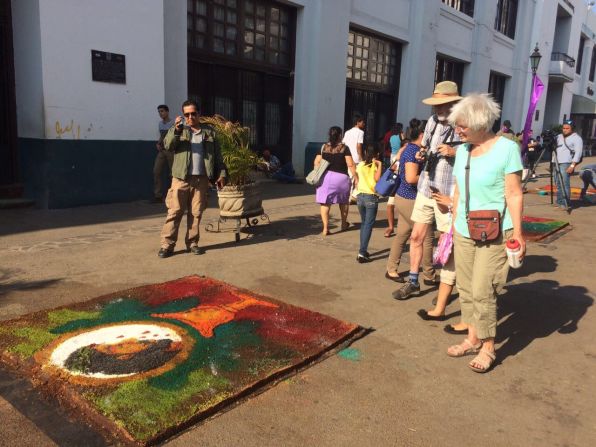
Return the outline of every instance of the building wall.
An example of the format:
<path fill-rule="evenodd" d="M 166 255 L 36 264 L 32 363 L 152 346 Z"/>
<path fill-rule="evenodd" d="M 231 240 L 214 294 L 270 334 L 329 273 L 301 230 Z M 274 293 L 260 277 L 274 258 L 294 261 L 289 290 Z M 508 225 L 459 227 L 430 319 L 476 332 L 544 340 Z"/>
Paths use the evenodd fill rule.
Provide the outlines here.
<path fill-rule="evenodd" d="M 95 0 L 83 2 L 75 0 L 40 1 L 42 57 L 44 97 L 45 138 L 120 140 L 153 139 L 156 134 L 156 103 L 164 100 L 164 53 L 163 0 L 131 0 L 124 2 L 116 0 Z M 122 54 L 126 56 L 126 85 L 91 81 L 91 49 Z"/>
<path fill-rule="evenodd" d="M 92 186 L 79 188 L 79 204 L 98 201 L 97 188 L 101 188 L 101 172 L 132 177 L 119 196 L 115 189 L 108 200 L 130 200 L 150 191 L 153 141 L 156 137 L 156 105 L 166 101 L 175 115 L 187 94 L 186 2 L 163 0 L 89 0 L 85 2 L 74 0 L 13 0 L 15 37 L 15 66 L 17 77 L 17 111 L 24 164 L 33 165 L 40 157 L 46 161 L 44 170 L 27 183 L 36 183 L 35 193 L 48 206 L 69 204 L 55 197 L 65 194 L 68 182 L 50 182 L 50 177 L 58 175 L 75 183 L 90 175 Z M 427 118 L 432 109 L 420 102 L 433 91 L 436 54 L 465 62 L 462 93 L 487 90 L 491 71 L 507 76 L 502 118 L 511 120 L 516 131 L 523 127 L 531 89 L 530 54 L 537 42 L 543 57 L 538 73 L 546 87 L 538 107 L 540 118 L 532 124 L 535 133 L 569 115 L 573 104 L 582 104 L 582 111 L 595 99 L 586 90 L 594 84 L 587 81 L 594 39 L 595 19 L 580 0 L 571 0 L 573 10 L 562 0 L 520 0 L 514 40 L 494 30 L 497 0 L 475 2 L 475 15 L 470 17 L 436 0 L 291 0 L 286 2 L 297 8 L 296 48 L 293 99 L 293 163 L 299 175 L 310 169 L 305 164 L 305 149 L 308 143 L 323 141 L 330 126 L 343 124 L 345 106 L 347 41 L 351 25 L 387 37 L 403 45 L 397 113 L 398 121 L 407 122 L 411 117 Z M 120 53 L 126 55 L 127 85 L 99 83 L 91 80 L 91 49 Z M 550 54 L 556 50 L 576 57 L 581 29 L 587 37 L 582 75 L 563 85 L 549 85 Z M 567 10 L 571 17 L 556 29 L 557 7 Z M 103 156 L 71 157 L 69 151 L 99 151 Z M 102 142 L 67 146 L 62 150 L 59 140 Z M 137 141 L 146 141 L 148 152 L 143 154 Z M 126 166 L 122 171 L 113 171 L 113 164 Z M 58 140 L 57 145 L 43 142 Z"/>
<path fill-rule="evenodd" d="M 163 26 L 164 34 L 164 65 L 165 93 L 164 102 L 169 106 L 172 117 L 180 111 L 180 106 L 188 97 L 187 67 L 188 63 L 186 38 L 187 17 L 186 19 L 187 7 L 186 2 L 180 1 L 174 2 L 166 0 L 160 0 L 163 2 L 164 20 Z"/>
<path fill-rule="evenodd" d="M 593 85 L 588 80 L 591 61 L 591 55 L 595 42 L 596 17 L 588 8 L 583 0 L 570 0 L 573 9 L 565 2 L 561 0 L 556 2 L 543 0 L 539 2 L 541 7 L 540 22 L 540 34 L 536 40 L 539 44 L 543 57 L 538 73 L 545 84 L 545 92 L 539 104 L 538 109 L 543 111 L 544 118 L 541 128 L 547 129 L 560 124 L 564 118 L 569 118 L 571 113 L 580 112 L 573 109 L 572 104 L 582 104 L 584 110 L 589 103 L 594 104 L 596 97 L 587 93 L 587 87 Z M 572 59 L 577 59 L 581 34 L 587 38 L 583 50 L 583 59 L 580 75 L 576 74 L 574 67 L 571 71 L 572 82 L 562 82 L 549 79 L 550 53 L 559 52 L 569 55 Z M 563 10 L 570 16 L 558 21 L 556 16 L 558 7 Z"/>
<path fill-rule="evenodd" d="M 38 138 L 45 138 L 45 118 L 44 114 L 42 51 L 39 0 L 11 0 L 13 24 L 13 40 L 15 71 L 15 81 L 17 108 L 15 112 L 17 116 L 18 132 L 19 137 Z"/>

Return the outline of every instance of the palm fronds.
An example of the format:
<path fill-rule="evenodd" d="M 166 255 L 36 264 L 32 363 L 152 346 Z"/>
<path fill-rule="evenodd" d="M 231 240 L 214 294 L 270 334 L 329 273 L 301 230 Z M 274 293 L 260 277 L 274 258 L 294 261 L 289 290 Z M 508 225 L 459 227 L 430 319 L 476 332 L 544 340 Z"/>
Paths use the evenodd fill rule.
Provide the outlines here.
<path fill-rule="evenodd" d="M 245 184 L 250 181 L 249 174 L 256 167 L 259 157 L 250 149 L 249 140 L 249 129 L 242 126 L 239 122 L 233 123 L 218 115 L 211 116 L 202 116 L 199 122 L 210 126 L 215 130 L 217 140 L 220 146 L 224 162 L 226 165 L 228 173 L 228 184 L 237 186 Z"/>

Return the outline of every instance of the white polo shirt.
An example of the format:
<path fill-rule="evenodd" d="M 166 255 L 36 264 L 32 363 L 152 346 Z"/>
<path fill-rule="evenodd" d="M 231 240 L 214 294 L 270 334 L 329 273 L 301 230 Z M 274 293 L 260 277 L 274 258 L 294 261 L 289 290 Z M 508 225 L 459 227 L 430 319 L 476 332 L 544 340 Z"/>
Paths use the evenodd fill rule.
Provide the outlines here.
<path fill-rule="evenodd" d="M 357 149 L 357 143 L 363 144 L 364 140 L 364 131 L 355 126 L 349 130 L 345 132 L 342 142 L 348 146 L 350 150 L 353 160 L 356 165 L 361 161 Z"/>

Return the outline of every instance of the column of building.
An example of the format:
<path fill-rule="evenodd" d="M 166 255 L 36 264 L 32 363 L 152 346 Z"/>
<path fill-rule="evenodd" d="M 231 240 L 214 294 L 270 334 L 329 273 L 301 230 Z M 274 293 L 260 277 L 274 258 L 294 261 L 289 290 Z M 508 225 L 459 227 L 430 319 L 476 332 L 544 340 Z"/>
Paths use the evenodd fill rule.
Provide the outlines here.
<path fill-rule="evenodd" d="M 346 85 L 346 64 L 350 15 L 350 9 L 343 0 L 328 0 L 322 1 L 314 0 L 298 11 L 297 23 L 295 77 L 293 104 L 293 162 L 296 172 L 304 172 L 304 148 L 309 141 L 325 141 L 329 127 L 335 125 L 343 127 Z"/>

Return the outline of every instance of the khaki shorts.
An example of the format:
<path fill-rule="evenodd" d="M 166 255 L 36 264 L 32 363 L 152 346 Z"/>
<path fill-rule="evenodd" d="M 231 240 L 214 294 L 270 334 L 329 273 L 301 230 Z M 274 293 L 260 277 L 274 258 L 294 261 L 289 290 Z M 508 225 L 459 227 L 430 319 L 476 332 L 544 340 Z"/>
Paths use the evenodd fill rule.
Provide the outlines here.
<path fill-rule="evenodd" d="M 393 195 L 388 198 L 387 205 L 395 205 L 395 195 Z"/>
<path fill-rule="evenodd" d="M 415 202 L 411 218 L 414 222 L 426 224 L 431 224 L 436 220 L 437 228 L 440 232 L 445 232 L 449 231 L 451 224 L 450 214 L 441 212 L 434 199 L 428 198 L 423 193 L 418 193 Z"/>

